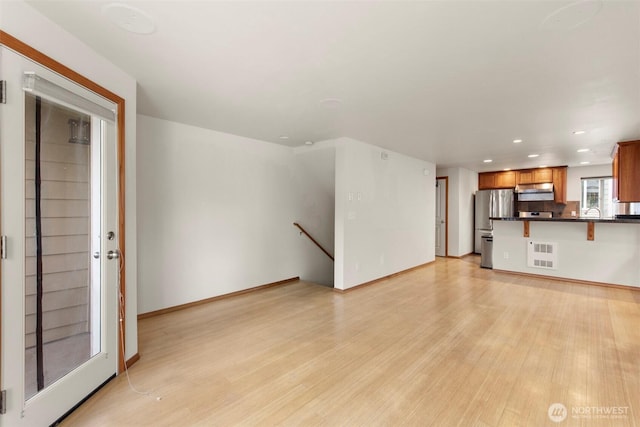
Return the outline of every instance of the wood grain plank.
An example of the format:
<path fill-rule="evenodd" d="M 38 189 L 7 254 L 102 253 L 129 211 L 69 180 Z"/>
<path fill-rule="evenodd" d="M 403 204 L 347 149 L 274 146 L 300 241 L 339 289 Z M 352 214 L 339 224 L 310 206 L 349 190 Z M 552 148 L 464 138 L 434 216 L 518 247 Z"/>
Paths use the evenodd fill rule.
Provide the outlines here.
<path fill-rule="evenodd" d="M 439 258 L 435 263 L 348 293 L 336 293 L 324 287 L 304 282 L 275 287 L 140 320 L 140 359 L 130 370 L 131 380 L 138 387 L 151 391 L 151 397 L 162 396 L 161 402 L 130 392 L 125 376 L 118 377 L 79 408 L 62 425 L 67 426 L 153 425 L 357 425 L 538 426 L 553 425 L 547 414 L 550 403 L 561 402 L 569 408 L 579 405 L 613 405 L 629 407 L 629 417 L 621 420 L 566 420 L 562 426 L 635 426 L 640 409 L 640 371 L 636 362 L 640 349 L 640 291 L 604 287 L 502 273 L 480 268 L 476 256 L 462 259 Z"/>
<path fill-rule="evenodd" d="M 82 182 L 88 182 L 89 176 L 89 168 L 88 164 L 76 164 L 64 162 L 57 162 L 41 161 L 41 171 L 42 179 L 46 181 Z M 27 180 L 33 180 L 35 177 L 35 166 L 34 162 L 28 161 L 25 164 L 25 176 Z"/>
<path fill-rule="evenodd" d="M 86 287 L 88 283 L 88 272 L 87 268 L 82 270 L 69 271 L 65 272 L 51 273 L 46 275 L 47 291 L 56 291 L 81 287 Z M 36 286 L 35 283 L 35 275 L 27 275 L 25 282 L 25 292 L 27 296 L 35 293 Z"/>
<path fill-rule="evenodd" d="M 42 209 L 43 218 L 89 218 L 89 200 L 43 200 L 41 205 Z M 35 208 L 33 203 L 27 203 L 25 216 L 27 219 L 31 219 L 35 218 Z"/>
<path fill-rule="evenodd" d="M 43 312 L 49 312 L 73 306 L 88 305 L 88 298 L 89 292 L 88 285 L 84 287 L 67 289 L 59 291 L 44 293 L 43 300 Z M 36 300 L 35 294 L 31 295 L 26 295 L 25 302 L 25 314 L 30 315 L 35 314 Z"/>
<path fill-rule="evenodd" d="M 86 305 L 79 305 L 81 306 L 67 307 L 63 309 L 48 312 L 43 314 L 43 323 L 47 325 L 47 329 L 51 329 L 88 321 L 88 311 Z M 29 333 L 35 331 L 35 315 L 25 315 L 25 330 Z"/>
<path fill-rule="evenodd" d="M 64 236 L 81 235 L 86 234 L 89 230 L 89 219 L 85 217 L 81 217 L 79 218 L 43 218 L 42 222 L 43 232 L 43 237 Z M 26 219 L 26 238 L 35 235 L 35 221 L 32 219 Z"/>
<path fill-rule="evenodd" d="M 56 341 L 80 334 L 88 332 L 88 321 L 48 329 L 43 331 L 43 342 L 48 343 Z M 25 336 L 25 348 L 30 348 L 35 346 L 35 333 L 27 333 Z"/>
<path fill-rule="evenodd" d="M 89 200 L 89 184 L 85 182 L 47 181 L 42 181 L 42 200 Z M 33 181 L 26 180 L 26 191 L 25 198 L 29 201 L 34 199 L 35 193 L 35 187 Z"/>
<path fill-rule="evenodd" d="M 44 274 L 65 272 L 81 270 L 87 270 L 89 267 L 89 255 L 85 252 L 79 253 L 70 253 L 59 255 L 47 255 L 42 257 Z M 35 257 L 31 256 L 26 257 L 25 276 L 36 275 L 36 262 Z"/>
<path fill-rule="evenodd" d="M 45 237 L 42 239 L 43 253 L 45 255 L 56 255 L 70 253 L 76 253 L 83 252 L 88 254 L 89 248 L 88 235 L 73 235 L 71 236 L 61 236 Z M 25 250 L 26 254 L 35 254 L 36 246 L 35 238 L 31 237 L 25 238 Z"/>

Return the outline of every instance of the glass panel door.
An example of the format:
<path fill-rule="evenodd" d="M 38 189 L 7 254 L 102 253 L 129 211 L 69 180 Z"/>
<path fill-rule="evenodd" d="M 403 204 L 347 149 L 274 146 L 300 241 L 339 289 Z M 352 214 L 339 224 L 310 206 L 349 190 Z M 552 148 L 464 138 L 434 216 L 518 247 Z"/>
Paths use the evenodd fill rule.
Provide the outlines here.
<path fill-rule="evenodd" d="M 1 46 L 0 78 L 6 80 L 7 103 L 0 105 L 0 228 L 7 241 L 6 258 L 1 260 L 2 308 L 2 369 L 1 388 L 6 390 L 6 413 L 0 416 L 0 427 L 14 427 L 50 425 L 117 372 L 118 359 L 117 342 L 118 320 L 118 235 L 116 122 L 95 112 L 109 111 L 114 105 L 85 89 Z M 29 74 L 34 86 L 22 85 Z M 92 110 L 94 102 L 103 107 Z"/>
<path fill-rule="evenodd" d="M 25 398 L 29 399 L 100 352 L 101 320 L 99 239 L 101 219 L 100 198 L 101 132 L 102 120 L 32 94 L 25 93 L 25 221 L 26 225 L 25 266 Z"/>

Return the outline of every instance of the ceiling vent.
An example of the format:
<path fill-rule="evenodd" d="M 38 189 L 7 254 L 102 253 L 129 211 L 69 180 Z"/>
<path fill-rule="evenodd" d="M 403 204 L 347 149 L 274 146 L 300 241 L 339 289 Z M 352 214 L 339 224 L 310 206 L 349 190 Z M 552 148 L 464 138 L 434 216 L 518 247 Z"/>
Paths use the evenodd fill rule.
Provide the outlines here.
<path fill-rule="evenodd" d="M 143 11 L 130 5 L 119 3 L 110 3 L 102 6 L 102 14 L 108 18 L 115 25 L 131 33 L 146 35 L 154 33 L 156 30 L 156 25 L 153 19 Z"/>

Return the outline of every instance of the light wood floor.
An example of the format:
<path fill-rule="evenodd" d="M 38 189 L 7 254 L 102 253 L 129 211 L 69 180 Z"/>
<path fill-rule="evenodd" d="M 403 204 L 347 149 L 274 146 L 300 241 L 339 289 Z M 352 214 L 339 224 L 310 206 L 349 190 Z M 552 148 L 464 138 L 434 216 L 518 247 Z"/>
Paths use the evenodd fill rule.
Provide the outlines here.
<path fill-rule="evenodd" d="M 140 389 L 151 390 L 154 397 L 138 395 L 129 390 L 125 374 L 116 378 L 70 416 L 63 426 L 190 426 L 283 425 L 370 426 L 377 425 L 470 426 L 640 426 L 640 292 L 517 276 L 478 268 L 476 256 L 463 259 L 438 259 L 434 264 L 343 295 L 322 286 L 301 282 L 248 294 L 140 321 L 140 361 L 130 369 L 132 383 Z M 547 413 L 552 402 L 565 404 L 569 418 L 559 424 L 551 421 Z M 614 419 L 601 414 L 586 416 L 595 406 L 599 412 L 614 407 L 627 412 Z M 576 407 L 583 418 L 571 418 Z"/>

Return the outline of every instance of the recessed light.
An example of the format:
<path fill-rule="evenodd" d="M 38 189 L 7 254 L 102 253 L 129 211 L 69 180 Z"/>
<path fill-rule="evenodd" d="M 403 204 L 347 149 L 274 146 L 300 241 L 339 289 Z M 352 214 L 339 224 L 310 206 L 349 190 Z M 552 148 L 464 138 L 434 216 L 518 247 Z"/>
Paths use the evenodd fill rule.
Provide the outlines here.
<path fill-rule="evenodd" d="M 319 101 L 320 105 L 326 108 L 333 109 L 338 108 L 342 106 L 343 102 L 341 99 L 337 98 L 327 98 Z"/>
<path fill-rule="evenodd" d="M 548 166 L 546 165 L 540 165 L 539 168 L 545 168 Z"/>
<path fill-rule="evenodd" d="M 513 143 L 517 144 L 522 142 L 524 140 L 520 139 L 515 139 L 514 138 Z"/>
<path fill-rule="evenodd" d="M 588 161 L 583 161 L 579 163 L 582 165 L 586 165 L 591 163 Z"/>
<path fill-rule="evenodd" d="M 306 145 L 310 146 L 314 144 L 313 143 L 312 141 L 306 141 L 305 144 Z"/>
<path fill-rule="evenodd" d="M 531 154 L 527 156 L 530 158 L 534 158 L 539 157 L 539 154 Z"/>
<path fill-rule="evenodd" d="M 123 29 L 132 33 L 146 35 L 154 33 L 156 29 L 156 26 L 153 19 L 140 9 L 121 3 L 110 3 L 103 6 L 101 10 L 103 15 L 104 15 L 114 24 Z"/>
<path fill-rule="evenodd" d="M 512 169 L 510 168 L 504 168 L 503 171 L 509 171 Z"/>
<path fill-rule="evenodd" d="M 581 153 L 588 152 L 591 150 L 587 148 L 581 148 L 583 149 L 578 149 L 577 152 Z"/>
<path fill-rule="evenodd" d="M 280 136 L 279 135 L 279 139 L 284 140 L 288 140 L 289 138 L 288 136 L 284 135 Z"/>
<path fill-rule="evenodd" d="M 572 133 L 575 135 L 579 135 L 584 134 L 587 132 L 584 130 L 577 130 Z"/>
<path fill-rule="evenodd" d="M 541 29 L 548 31 L 569 31 L 574 29 L 589 22 L 599 13 L 603 6 L 603 0 L 582 0 L 580 1 L 575 1 L 563 6 L 549 14 L 540 24 Z"/>
<path fill-rule="evenodd" d="M 491 163 L 492 161 L 492 159 L 486 159 L 482 161 L 485 163 Z"/>

